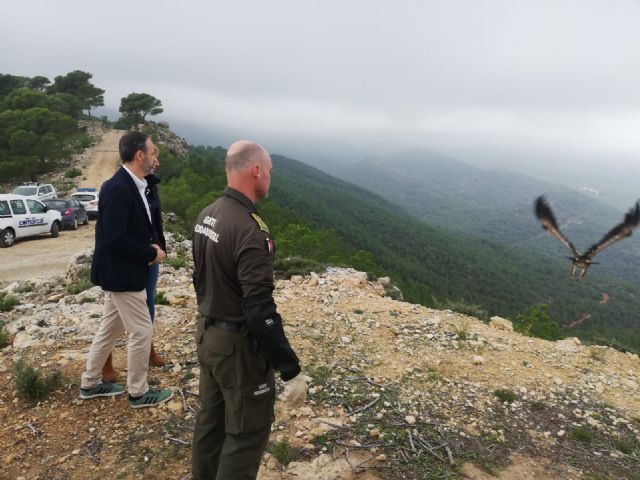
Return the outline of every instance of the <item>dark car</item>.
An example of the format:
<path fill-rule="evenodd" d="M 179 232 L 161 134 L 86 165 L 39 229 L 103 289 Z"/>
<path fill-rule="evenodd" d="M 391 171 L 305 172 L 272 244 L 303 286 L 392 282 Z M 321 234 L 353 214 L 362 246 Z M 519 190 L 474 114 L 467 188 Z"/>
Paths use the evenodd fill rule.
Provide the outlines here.
<path fill-rule="evenodd" d="M 85 225 L 89 223 L 88 214 L 85 208 L 80 201 L 73 199 L 52 199 L 50 200 L 44 200 L 43 203 L 50 209 L 56 210 L 60 212 L 62 216 L 61 220 L 64 227 L 69 227 L 74 230 L 78 229 L 78 224 L 81 223 Z"/>

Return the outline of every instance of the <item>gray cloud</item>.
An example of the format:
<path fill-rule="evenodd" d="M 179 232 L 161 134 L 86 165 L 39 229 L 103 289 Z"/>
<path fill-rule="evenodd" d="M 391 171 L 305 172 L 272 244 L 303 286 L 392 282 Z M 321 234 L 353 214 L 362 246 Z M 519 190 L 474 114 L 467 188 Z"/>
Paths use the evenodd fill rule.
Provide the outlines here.
<path fill-rule="evenodd" d="M 0 6 L 0 40 L 2 44 L 2 68 L 5 73 L 54 76 L 79 68 L 93 73 L 95 84 L 107 90 L 106 105 L 116 111 L 121 97 L 133 91 L 152 93 L 166 106 L 162 119 L 184 126 L 185 134 L 226 138 L 234 135 L 261 139 L 283 153 L 300 148 L 300 139 L 318 138 L 318 146 L 349 145 L 362 152 L 425 145 L 482 165 L 517 164 L 534 158 L 554 162 L 560 156 L 586 162 L 612 158 L 624 164 L 634 164 L 640 152 L 640 55 L 640 4 L 632 0 L 544 0 L 525 2 L 508 0 L 386 1 L 301 1 L 173 2 L 169 1 L 113 2 L 12 0 Z"/>

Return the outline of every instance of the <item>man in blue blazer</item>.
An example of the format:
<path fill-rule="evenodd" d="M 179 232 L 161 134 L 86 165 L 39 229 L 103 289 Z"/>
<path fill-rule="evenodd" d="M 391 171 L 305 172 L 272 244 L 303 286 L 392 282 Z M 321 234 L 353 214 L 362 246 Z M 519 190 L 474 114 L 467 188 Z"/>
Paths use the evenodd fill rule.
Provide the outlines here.
<path fill-rule="evenodd" d="M 123 394 L 124 388 L 120 385 L 102 380 L 102 367 L 122 333 L 128 331 L 128 378 L 129 404 L 135 408 L 154 406 L 167 401 L 172 397 L 172 390 L 150 390 L 147 381 L 147 374 L 153 327 L 146 301 L 146 288 L 150 265 L 162 262 L 166 256 L 153 227 L 149 206 L 144 193 L 147 183 L 144 177 L 150 173 L 157 160 L 157 150 L 150 137 L 142 132 L 127 132 L 120 140 L 119 149 L 123 164 L 113 177 L 104 183 L 100 191 L 100 206 L 96 225 L 95 246 L 91 269 L 91 281 L 104 289 L 105 297 L 103 315 L 100 326 L 94 337 L 81 380 L 80 397 L 85 399 Z"/>

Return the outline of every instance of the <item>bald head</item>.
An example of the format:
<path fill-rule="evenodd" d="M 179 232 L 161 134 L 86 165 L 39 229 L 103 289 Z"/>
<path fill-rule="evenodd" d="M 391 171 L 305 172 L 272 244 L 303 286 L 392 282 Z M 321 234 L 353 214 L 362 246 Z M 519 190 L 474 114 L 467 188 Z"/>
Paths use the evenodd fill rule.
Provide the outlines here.
<path fill-rule="evenodd" d="M 265 149 L 254 142 L 243 140 L 234 142 L 228 149 L 225 161 L 225 169 L 228 173 L 233 172 L 237 172 L 248 169 L 253 164 L 258 163 L 262 164 L 269 155 Z"/>
<path fill-rule="evenodd" d="M 241 192 L 254 202 L 266 197 L 268 194 L 270 184 L 272 165 L 270 156 L 264 148 L 253 142 L 245 140 L 241 140 L 233 143 L 228 149 L 225 161 L 225 168 L 228 182 L 228 186 L 233 188 Z"/>

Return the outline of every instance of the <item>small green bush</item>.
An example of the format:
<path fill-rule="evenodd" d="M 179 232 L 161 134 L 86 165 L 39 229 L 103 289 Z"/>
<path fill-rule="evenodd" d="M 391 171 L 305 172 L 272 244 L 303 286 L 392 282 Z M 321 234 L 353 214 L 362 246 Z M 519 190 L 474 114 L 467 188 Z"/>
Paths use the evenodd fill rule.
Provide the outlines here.
<path fill-rule="evenodd" d="M 503 402 L 511 403 L 512 402 L 516 399 L 516 394 L 513 392 L 509 390 L 505 389 L 498 389 L 494 391 L 494 395 L 500 399 Z"/>
<path fill-rule="evenodd" d="M 35 369 L 21 358 L 14 362 L 13 369 L 13 377 L 18 397 L 31 402 L 36 402 L 47 397 L 49 393 L 62 385 L 63 379 L 61 372 L 56 370 L 46 377 L 42 377 L 39 371 Z"/>
<path fill-rule="evenodd" d="M 392 284 L 385 284 L 383 288 L 384 290 L 384 296 L 387 297 L 391 298 L 393 300 L 403 301 L 403 296 L 402 292 L 396 285 Z"/>
<path fill-rule="evenodd" d="M 294 275 L 307 275 L 314 271 L 316 272 L 324 270 L 324 267 L 319 263 L 314 260 L 298 257 L 289 257 L 281 259 L 276 259 L 274 263 L 274 271 L 277 277 L 278 278 L 289 279 Z"/>
<path fill-rule="evenodd" d="M 157 291 L 156 293 L 155 300 L 155 304 L 162 305 L 166 305 L 169 303 L 166 297 L 165 292 L 161 291 Z"/>
<path fill-rule="evenodd" d="M 8 334 L 4 329 L 4 322 L 0 320 L 0 349 L 6 347 L 8 344 Z"/>
<path fill-rule="evenodd" d="M 184 256 L 178 255 L 177 257 L 166 259 L 165 263 L 171 266 L 175 269 L 184 268 L 187 264 L 187 260 L 186 256 Z"/>
<path fill-rule="evenodd" d="M 0 292 L 0 312 L 6 312 L 12 309 L 16 305 L 20 303 L 18 299 L 10 295 L 5 292 Z"/>
<path fill-rule="evenodd" d="M 34 290 L 34 286 L 30 282 L 26 282 L 17 286 L 14 290 L 15 293 L 26 293 L 30 292 Z"/>
<path fill-rule="evenodd" d="M 328 438 L 324 435 L 320 434 L 320 435 L 313 436 L 315 437 L 311 440 L 311 443 L 315 446 L 319 448 L 328 448 L 330 445 Z"/>
<path fill-rule="evenodd" d="M 542 411 L 546 409 L 547 408 L 545 403 L 540 401 L 532 401 L 530 405 L 532 410 L 535 411 Z"/>
<path fill-rule="evenodd" d="M 318 367 L 310 366 L 307 370 L 308 375 L 312 378 L 313 385 L 325 385 L 331 376 L 331 371 L 326 366 L 322 366 Z"/>
<path fill-rule="evenodd" d="M 82 175 L 82 171 L 79 169 L 75 167 L 70 169 L 69 169 L 64 173 L 64 177 L 67 178 L 74 178 L 79 176 Z"/>
<path fill-rule="evenodd" d="M 271 447 L 270 452 L 276 460 L 285 466 L 289 464 L 295 457 L 295 450 L 290 444 L 288 438 L 284 437 L 281 441 L 274 443 Z"/>
<path fill-rule="evenodd" d="M 571 434 L 575 439 L 584 443 L 591 443 L 594 441 L 595 437 L 594 433 L 588 429 L 580 426 L 573 429 Z"/>
<path fill-rule="evenodd" d="M 80 293 L 94 286 L 90 279 L 90 268 L 86 267 L 81 271 L 77 282 L 75 284 L 67 286 L 66 293 L 68 294 L 75 295 Z"/>
<path fill-rule="evenodd" d="M 71 143 L 74 151 L 79 152 L 87 148 L 92 144 L 92 140 L 91 136 L 86 133 L 80 133 L 72 137 Z"/>
<path fill-rule="evenodd" d="M 629 443 L 621 440 L 616 440 L 614 443 L 616 449 L 623 453 L 627 455 L 631 455 L 634 451 L 634 450 L 633 446 Z"/>
<path fill-rule="evenodd" d="M 530 307 L 528 314 L 518 314 L 513 324 L 516 331 L 525 335 L 532 336 L 548 340 L 558 340 L 560 337 L 560 329 L 557 323 L 552 320 L 547 313 L 547 305 L 542 304 L 538 307 Z"/>

